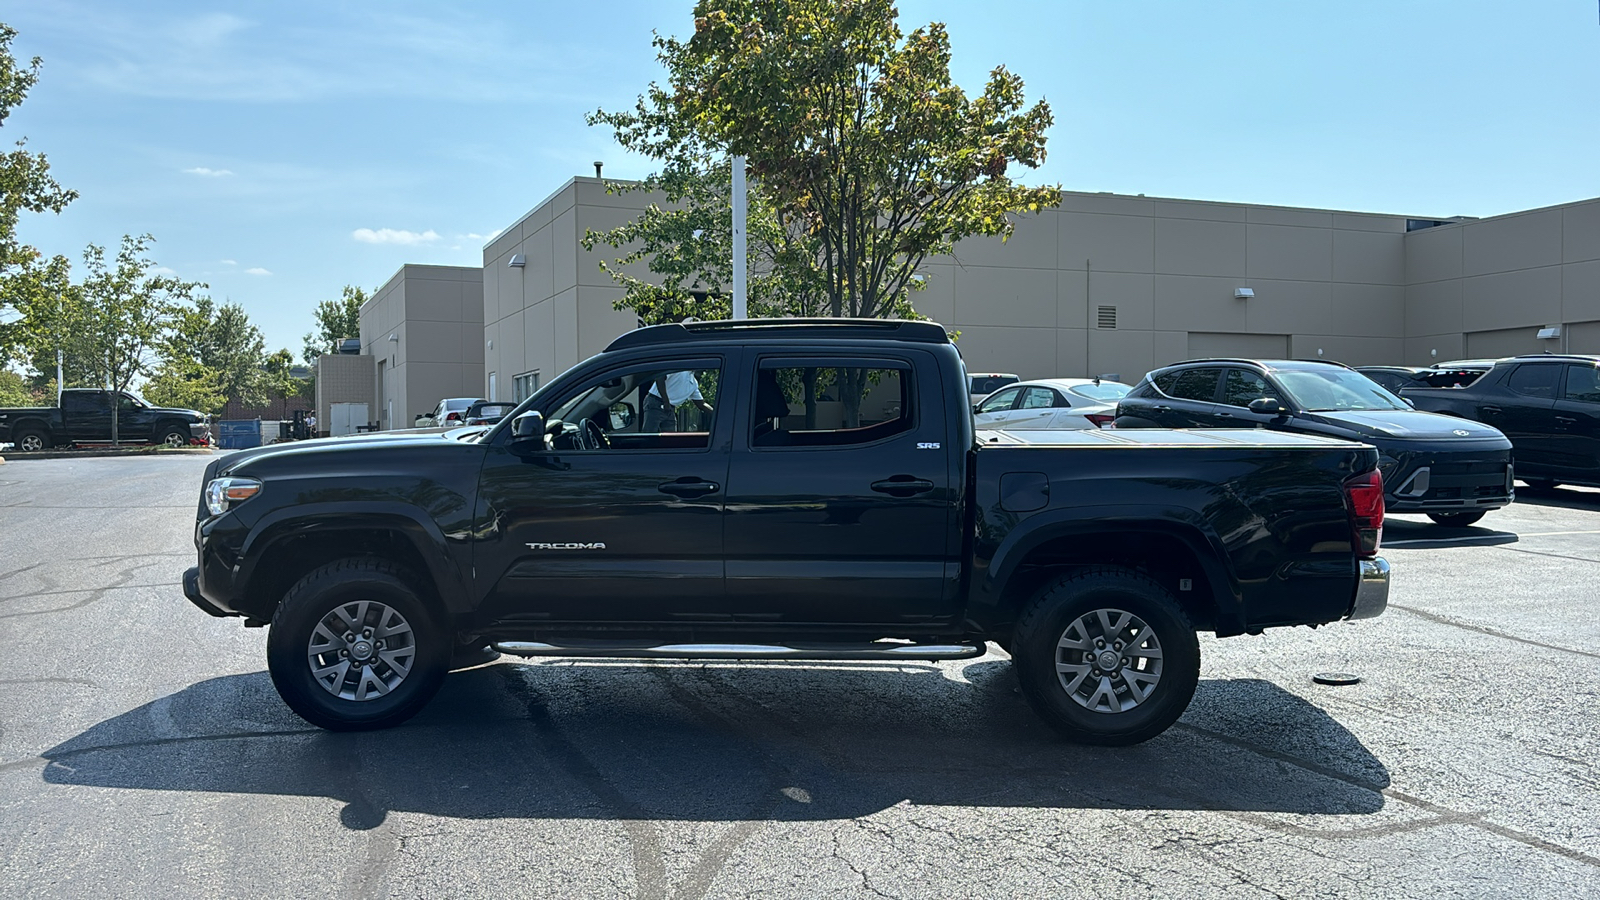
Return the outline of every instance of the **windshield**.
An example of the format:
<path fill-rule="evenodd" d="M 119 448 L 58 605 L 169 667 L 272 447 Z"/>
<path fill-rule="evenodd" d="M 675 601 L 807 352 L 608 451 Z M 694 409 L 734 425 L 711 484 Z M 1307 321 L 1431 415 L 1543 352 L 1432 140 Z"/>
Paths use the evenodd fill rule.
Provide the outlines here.
<path fill-rule="evenodd" d="M 1311 370 L 1280 370 L 1274 374 L 1292 401 L 1308 411 L 1380 410 L 1410 409 L 1407 404 L 1365 376 L 1352 370 L 1331 367 Z"/>
<path fill-rule="evenodd" d="M 1131 386 L 1115 382 L 1102 382 L 1098 384 L 1085 384 L 1074 386 L 1069 389 L 1072 393 L 1086 398 L 1101 401 L 1112 401 L 1119 400 L 1131 390 Z"/>

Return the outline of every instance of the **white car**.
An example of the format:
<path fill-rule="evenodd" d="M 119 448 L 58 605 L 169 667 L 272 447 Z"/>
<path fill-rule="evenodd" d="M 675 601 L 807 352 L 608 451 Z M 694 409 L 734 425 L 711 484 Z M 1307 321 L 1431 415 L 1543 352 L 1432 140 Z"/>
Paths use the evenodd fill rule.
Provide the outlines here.
<path fill-rule="evenodd" d="M 465 424 L 465 416 L 467 411 L 474 403 L 481 402 L 481 398 L 444 398 L 430 413 L 420 414 L 414 420 L 413 427 L 419 428 L 434 427 L 453 427 Z"/>
<path fill-rule="evenodd" d="M 1117 401 L 1132 388 L 1128 385 L 1107 380 L 1062 378 L 1027 381 L 1001 388 L 978 404 L 975 415 L 976 427 L 981 430 L 1066 430 L 1104 427 L 1114 419 Z"/>

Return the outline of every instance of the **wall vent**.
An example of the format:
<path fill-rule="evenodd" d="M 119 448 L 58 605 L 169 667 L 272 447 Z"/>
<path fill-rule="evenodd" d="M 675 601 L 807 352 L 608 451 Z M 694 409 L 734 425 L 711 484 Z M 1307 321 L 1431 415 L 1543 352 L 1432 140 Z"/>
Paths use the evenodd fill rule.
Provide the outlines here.
<path fill-rule="evenodd" d="M 1113 306 L 1098 306 L 1097 327 L 1100 329 L 1117 329 L 1117 308 Z"/>

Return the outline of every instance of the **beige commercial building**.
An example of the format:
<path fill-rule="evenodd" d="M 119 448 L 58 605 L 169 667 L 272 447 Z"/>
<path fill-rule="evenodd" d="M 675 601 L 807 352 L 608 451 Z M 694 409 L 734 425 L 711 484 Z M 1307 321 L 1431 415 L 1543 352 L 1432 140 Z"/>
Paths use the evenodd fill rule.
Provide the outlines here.
<path fill-rule="evenodd" d="M 1199 356 L 1319 357 L 1354 364 L 1410 364 L 1543 350 L 1600 353 L 1600 200 L 1474 220 L 1066 192 L 1058 208 L 1019 217 L 1010 240 L 972 239 L 925 265 L 926 288 L 913 297 L 917 310 L 961 333 L 958 344 L 970 370 L 1014 372 L 1026 378 L 1113 373 L 1130 382 L 1159 365 Z M 613 309 L 622 292 L 598 266 L 617 254 L 606 247 L 586 252 L 580 242 L 586 231 L 610 229 L 637 216 L 647 201 L 640 194 L 609 195 L 599 179 L 578 176 L 499 235 L 484 249 L 484 373 L 481 388 L 515 400 L 637 325 L 631 312 Z"/>
<path fill-rule="evenodd" d="M 372 420 L 381 430 L 410 427 L 416 415 L 431 411 L 442 398 L 488 396 L 484 365 L 484 309 L 483 270 L 477 268 L 405 264 L 359 310 L 361 355 L 376 358 Z"/>

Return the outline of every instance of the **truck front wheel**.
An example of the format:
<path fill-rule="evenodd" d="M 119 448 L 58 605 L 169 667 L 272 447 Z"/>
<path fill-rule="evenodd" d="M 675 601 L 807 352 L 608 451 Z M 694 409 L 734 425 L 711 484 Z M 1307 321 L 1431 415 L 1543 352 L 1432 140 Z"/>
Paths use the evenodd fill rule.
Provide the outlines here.
<path fill-rule="evenodd" d="M 177 448 L 187 446 L 190 437 L 186 429 L 176 426 L 166 426 L 159 435 L 157 442 L 168 447 Z"/>
<path fill-rule="evenodd" d="M 1016 624 L 1012 655 L 1023 695 L 1042 718 L 1069 739 L 1079 743 L 1114 746 L 1137 744 L 1162 732 L 1179 718 L 1192 698 L 1199 676 L 1199 649 L 1194 629 L 1169 593 L 1159 583 L 1135 571 L 1117 568 L 1094 568 L 1061 577 L 1044 585 Z"/>
<path fill-rule="evenodd" d="M 411 587 L 411 575 L 386 560 L 351 558 L 324 565 L 308 574 L 291 588 L 275 613 L 268 637 L 268 670 L 281 697 L 300 716 L 315 725 L 334 731 L 370 730 L 395 726 L 418 712 L 438 691 L 449 665 L 452 642 L 434 614 Z"/>

